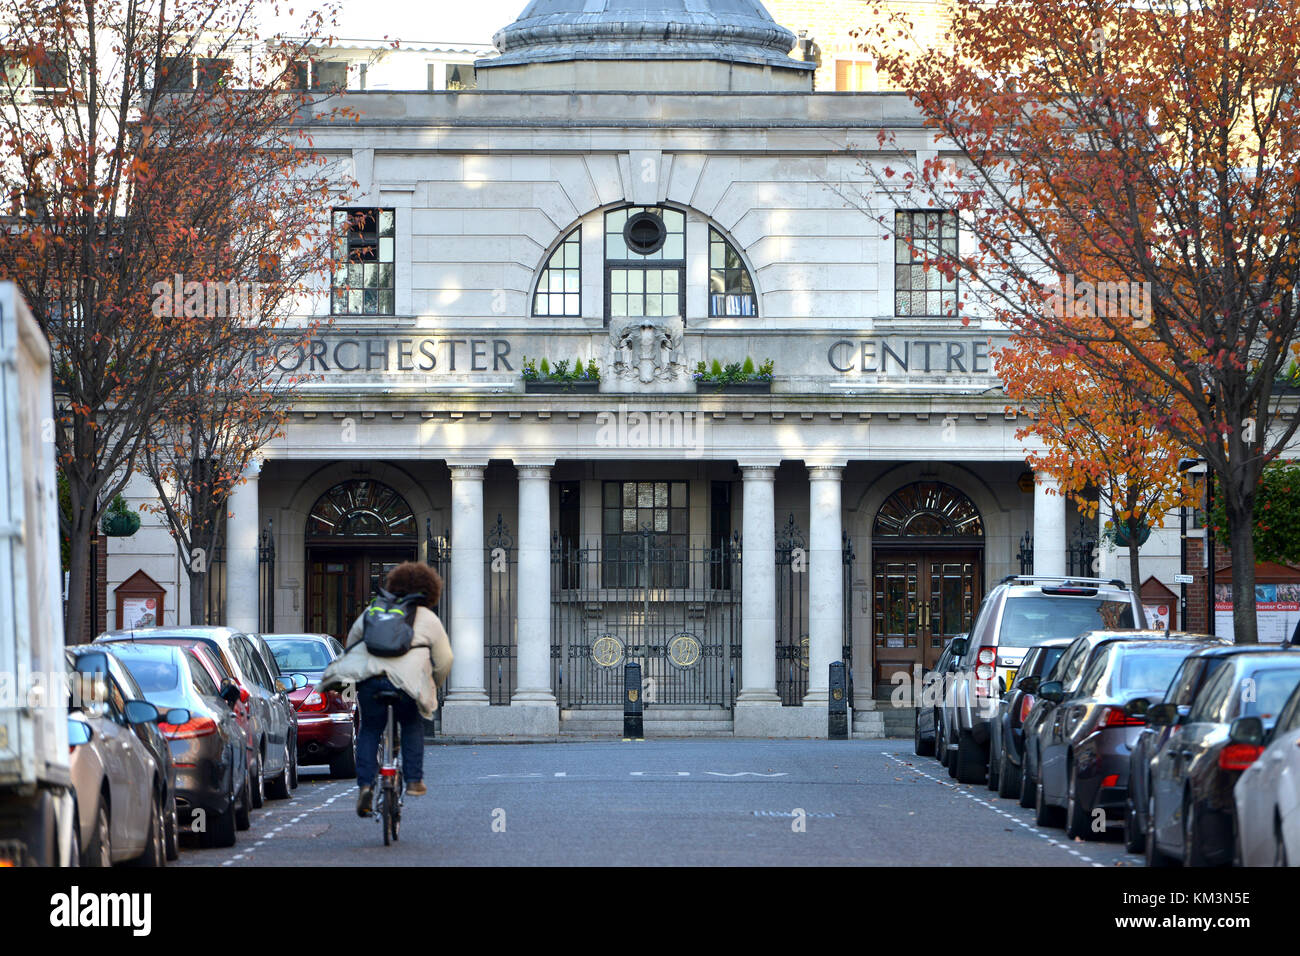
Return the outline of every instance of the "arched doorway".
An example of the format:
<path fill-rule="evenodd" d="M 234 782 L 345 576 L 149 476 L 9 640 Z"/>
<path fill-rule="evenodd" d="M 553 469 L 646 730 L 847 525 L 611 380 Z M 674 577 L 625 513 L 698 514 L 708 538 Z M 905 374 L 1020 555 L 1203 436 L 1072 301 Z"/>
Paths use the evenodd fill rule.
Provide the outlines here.
<path fill-rule="evenodd" d="M 404 561 L 417 558 L 417 521 L 405 499 L 390 487 L 370 479 L 352 479 L 338 483 L 321 495 L 312 507 L 305 527 L 307 579 L 306 628 L 309 632 L 330 634 L 344 642 L 349 628 L 391 568 Z"/>
<path fill-rule="evenodd" d="M 872 623 L 877 695 L 888 696 L 894 685 L 893 676 L 901 671 L 912 677 L 915 665 L 932 669 L 948 640 L 969 630 L 983 592 L 984 525 L 980 513 L 968 497 L 950 485 L 936 481 L 918 481 L 899 488 L 884 501 L 875 518 L 872 536 Z"/>

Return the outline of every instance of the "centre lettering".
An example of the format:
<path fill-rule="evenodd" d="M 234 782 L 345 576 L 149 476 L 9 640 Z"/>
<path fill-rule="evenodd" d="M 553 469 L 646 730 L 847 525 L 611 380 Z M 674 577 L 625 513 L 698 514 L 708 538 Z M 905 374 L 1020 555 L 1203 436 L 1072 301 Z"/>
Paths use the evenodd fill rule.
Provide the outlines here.
<path fill-rule="evenodd" d="M 842 340 L 834 342 L 827 351 L 827 362 L 839 373 L 880 374 L 915 373 L 938 374 L 990 374 L 989 355 L 989 341 L 982 339 L 956 340 L 909 340 L 865 339 L 860 341 Z"/>
<path fill-rule="evenodd" d="M 515 371 L 510 361 L 511 343 L 505 339 L 453 338 L 313 338 L 301 345 L 285 345 L 272 348 L 272 355 L 278 368 L 286 372 L 436 372 L 486 372 Z"/>

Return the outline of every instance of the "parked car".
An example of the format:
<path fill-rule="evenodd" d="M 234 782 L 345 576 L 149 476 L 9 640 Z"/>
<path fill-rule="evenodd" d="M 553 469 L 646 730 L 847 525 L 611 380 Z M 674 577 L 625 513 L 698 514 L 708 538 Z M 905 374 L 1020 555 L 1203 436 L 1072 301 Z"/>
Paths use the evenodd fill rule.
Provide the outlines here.
<path fill-rule="evenodd" d="M 1271 731 L 1266 731 L 1259 717 L 1240 718 L 1230 727 L 1229 738 L 1243 748 L 1256 747 L 1260 753 L 1242 774 L 1234 788 L 1238 838 L 1236 862 L 1244 866 L 1281 866 L 1300 865 L 1300 688 L 1299 684 L 1281 711 Z"/>
<path fill-rule="evenodd" d="M 952 659 L 952 641 L 950 640 L 941 653 L 933 669 L 923 672 L 919 698 L 913 702 L 915 709 L 914 752 L 920 756 L 930 756 L 936 754 L 936 714 L 941 705 L 946 683 L 943 676 L 948 672 Z"/>
<path fill-rule="evenodd" d="M 1179 858 L 1187 867 L 1230 863 L 1234 852 L 1236 817 L 1233 789 L 1242 771 L 1253 761 L 1253 755 L 1243 754 L 1229 739 L 1229 726 L 1239 717 L 1258 717 L 1264 730 L 1270 729 L 1300 679 L 1300 655 L 1293 650 L 1231 655 L 1196 696 L 1187 717 L 1180 717 L 1173 703 L 1159 703 L 1148 710 L 1149 724 L 1173 724 L 1173 730 L 1151 757 L 1146 848 L 1148 866 L 1166 865 Z"/>
<path fill-rule="evenodd" d="M 993 587 L 985 598 L 967 637 L 954 639 L 960 661 L 955 670 L 951 700 L 945 701 L 943 714 L 953 775 L 961 782 L 976 783 L 985 781 L 990 759 L 991 727 L 998 714 L 997 700 L 1011 683 L 1029 648 L 1055 638 L 1072 637 L 1087 630 L 1132 628 L 1144 615 L 1138 596 L 1120 580 L 1012 575 Z"/>
<path fill-rule="evenodd" d="M 271 634 L 263 635 L 282 672 L 306 677 L 308 685 L 294 690 L 290 696 L 298 712 L 298 761 L 304 765 L 329 763 L 331 776 L 349 778 L 356 775 L 355 744 L 359 718 L 354 697 L 333 689 L 322 693 L 315 690 L 327 666 L 345 652 L 342 645 L 329 634 Z"/>
<path fill-rule="evenodd" d="M 71 749 L 70 772 L 75 791 L 83 865 L 105 867 L 128 861 L 151 866 L 165 866 L 166 855 L 162 800 L 162 770 L 136 733 L 135 725 L 156 723 L 162 715 L 147 701 L 127 698 L 120 685 L 107 671 L 77 672 L 75 654 L 66 653 L 66 663 L 71 680 L 80 682 L 82 673 L 94 684 L 94 692 L 73 700 L 71 716 L 85 723 L 90 733 L 87 742 Z"/>
<path fill-rule="evenodd" d="M 1029 649 L 1015 675 L 1013 684 L 1000 700 L 997 720 L 993 723 L 990 756 L 989 788 L 997 791 L 1000 797 L 1014 797 L 1019 795 L 1023 754 L 1023 723 L 1036 701 L 1035 692 L 1039 684 L 1051 670 L 1072 642 L 1070 638 L 1054 638 Z"/>
<path fill-rule="evenodd" d="M 1126 802 L 1124 830 L 1125 845 L 1130 852 L 1141 853 L 1145 848 L 1146 820 L 1148 806 L 1150 766 L 1151 757 L 1173 730 L 1176 724 L 1152 724 L 1148 721 L 1133 744 L 1130 756 L 1129 786 Z M 1277 648 L 1266 645 L 1238 645 L 1221 643 L 1203 647 L 1186 658 L 1167 689 L 1162 702 L 1174 704 L 1179 716 L 1185 718 L 1196 695 L 1228 657 L 1244 653 L 1273 652 Z"/>
<path fill-rule="evenodd" d="M 298 738 L 299 724 L 296 704 L 290 695 L 309 686 L 309 681 L 304 674 L 282 673 L 271 649 L 262 635 L 248 634 L 248 639 L 257 653 L 258 659 L 267 672 L 274 690 L 276 704 L 282 712 L 289 725 L 286 747 L 287 769 L 268 787 L 268 793 L 274 798 L 288 798 L 291 790 L 298 786 Z"/>
<path fill-rule="evenodd" d="M 253 644 L 243 632 L 227 627 L 158 627 L 109 632 L 97 638 L 96 642 L 146 641 L 168 643 L 200 642 L 208 647 L 241 688 L 241 695 L 250 712 L 253 730 L 251 761 L 253 765 L 252 791 L 254 809 L 262 807 L 269 784 L 277 794 L 284 793 L 290 765 L 286 744 L 291 730 L 289 713 L 277 697 L 280 692 L 274 685 Z"/>
<path fill-rule="evenodd" d="M 113 651 L 136 679 L 147 699 L 161 709 L 185 709 L 188 720 L 161 724 L 162 733 L 168 740 L 175 769 L 176 799 L 183 823 L 195 831 L 205 846 L 233 847 L 237 830 L 247 830 L 250 824 L 251 786 L 245 754 L 245 734 L 230 705 L 239 701 L 239 690 L 231 679 L 219 688 L 197 657 L 194 649 L 172 645 L 145 643 L 121 643 Z"/>
<path fill-rule="evenodd" d="M 1147 708 L 1161 699 L 1175 673 L 1188 655 L 1205 645 L 1201 640 L 1134 640 L 1121 638 L 1104 641 L 1094 648 L 1077 687 L 1067 698 L 1060 683 L 1049 681 L 1040 685 L 1039 695 L 1055 703 L 1051 718 L 1043 722 L 1039 736 L 1039 776 L 1035 795 L 1038 825 L 1064 825 L 1068 837 L 1087 839 L 1122 826 L 1132 746 L 1145 724 Z"/>

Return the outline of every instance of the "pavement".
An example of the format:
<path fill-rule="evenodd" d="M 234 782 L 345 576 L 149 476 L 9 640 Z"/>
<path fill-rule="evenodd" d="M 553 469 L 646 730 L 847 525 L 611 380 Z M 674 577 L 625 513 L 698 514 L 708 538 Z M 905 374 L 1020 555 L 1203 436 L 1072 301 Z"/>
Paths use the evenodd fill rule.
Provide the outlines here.
<path fill-rule="evenodd" d="M 379 822 L 355 816 L 356 782 L 331 780 L 322 768 L 302 768 L 301 783 L 289 800 L 269 801 L 230 850 L 184 848 L 178 866 L 266 866 L 793 865 L 1141 866 L 1141 857 L 1125 853 L 1117 834 L 1104 841 L 1071 842 L 1061 830 L 1036 828 L 1032 813 L 980 786 L 956 784 L 934 759 L 913 756 L 910 741 L 893 739 L 860 741 L 710 739 L 695 738 L 624 741 L 609 738 L 539 747 L 525 742 L 432 744 L 425 747 L 426 796 L 405 799 L 399 842 L 384 848 Z"/>

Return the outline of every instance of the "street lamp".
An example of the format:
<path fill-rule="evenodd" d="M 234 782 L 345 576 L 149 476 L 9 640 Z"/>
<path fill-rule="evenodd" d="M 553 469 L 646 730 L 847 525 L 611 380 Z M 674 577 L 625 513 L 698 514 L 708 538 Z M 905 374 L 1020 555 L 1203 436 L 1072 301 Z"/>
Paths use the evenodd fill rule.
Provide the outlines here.
<path fill-rule="evenodd" d="M 1214 532 L 1212 523 L 1209 519 L 1209 513 L 1212 509 L 1213 481 L 1213 474 L 1205 458 L 1185 458 L 1180 460 L 1178 467 L 1179 473 L 1184 473 L 1202 464 L 1206 464 L 1206 503 L 1205 550 L 1207 570 L 1206 630 L 1211 636 L 1215 636 L 1215 575 Z M 1186 576 L 1186 504 L 1180 507 L 1180 573 Z M 1186 628 L 1186 584 L 1180 581 L 1180 614 L 1182 621 L 1182 627 Z"/>

